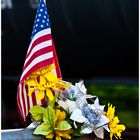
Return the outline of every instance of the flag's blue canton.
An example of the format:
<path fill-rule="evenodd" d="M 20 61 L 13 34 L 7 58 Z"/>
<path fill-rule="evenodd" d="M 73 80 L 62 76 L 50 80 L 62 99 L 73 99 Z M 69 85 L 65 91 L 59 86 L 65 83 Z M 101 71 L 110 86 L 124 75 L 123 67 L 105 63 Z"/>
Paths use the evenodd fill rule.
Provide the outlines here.
<path fill-rule="evenodd" d="M 47 10 L 46 5 L 44 2 L 44 0 L 41 0 L 38 8 L 34 24 L 31 38 L 32 39 L 35 34 L 40 31 L 44 29 L 50 28 L 50 23 L 48 14 Z"/>

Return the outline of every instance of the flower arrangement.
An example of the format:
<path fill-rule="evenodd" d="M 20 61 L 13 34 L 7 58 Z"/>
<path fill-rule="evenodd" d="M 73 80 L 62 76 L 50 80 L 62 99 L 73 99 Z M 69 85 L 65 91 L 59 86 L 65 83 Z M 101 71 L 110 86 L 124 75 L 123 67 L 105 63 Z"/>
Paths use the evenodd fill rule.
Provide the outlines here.
<path fill-rule="evenodd" d="M 74 85 L 61 79 L 57 78 L 55 74 L 52 72 L 55 66 L 54 65 L 50 65 L 31 74 L 29 78 L 26 80 L 26 84 L 30 86 L 30 89 L 27 96 L 31 96 L 34 91 L 37 91 L 37 100 L 41 100 L 45 97 L 47 101 L 46 106 L 41 106 L 37 105 L 32 107 L 29 111 L 31 115 L 32 120 L 35 127 L 33 134 L 38 135 L 43 135 L 47 139 L 53 140 L 53 139 L 57 140 L 70 139 L 75 139 L 86 134 L 94 133 L 96 137 L 103 139 L 104 137 L 104 129 L 110 133 L 110 140 L 112 140 L 112 137 L 121 138 L 121 132 L 125 130 L 125 125 L 119 124 L 119 120 L 117 116 L 115 116 L 115 108 L 112 104 L 108 104 L 108 109 L 109 110 L 105 111 L 105 105 L 100 105 L 98 97 L 91 95 L 87 94 L 87 91 L 82 80 Z"/>

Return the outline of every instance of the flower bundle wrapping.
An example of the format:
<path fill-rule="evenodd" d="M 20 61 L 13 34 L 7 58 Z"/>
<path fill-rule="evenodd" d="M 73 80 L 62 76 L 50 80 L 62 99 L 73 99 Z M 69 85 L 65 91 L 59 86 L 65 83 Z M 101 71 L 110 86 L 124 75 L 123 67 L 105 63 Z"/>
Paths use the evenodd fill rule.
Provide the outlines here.
<path fill-rule="evenodd" d="M 26 80 L 26 84 L 30 86 L 30 89 L 27 96 L 31 96 L 34 91 L 38 92 L 37 93 L 37 99 L 40 100 L 46 97 L 47 102 L 46 106 L 41 106 L 37 105 L 32 107 L 29 112 L 30 112 L 31 116 L 35 129 L 33 134 L 38 135 L 42 135 L 51 140 L 54 139 L 58 140 L 67 139 L 74 139 L 78 137 L 82 136 L 86 134 L 94 133 L 97 138 L 104 139 L 104 131 L 110 132 L 110 140 L 114 136 L 117 138 L 121 138 L 121 132 L 125 130 L 125 125 L 119 124 L 119 120 L 117 116 L 115 116 L 115 108 L 112 104 L 108 104 L 108 109 L 109 110 L 105 111 L 105 105 L 99 105 L 99 98 L 95 96 L 87 94 L 87 90 L 84 85 L 83 80 L 73 85 L 69 82 L 63 81 L 62 79 L 58 79 L 55 74 L 53 74 L 54 65 L 50 65 L 37 71 L 30 75 L 30 77 Z"/>

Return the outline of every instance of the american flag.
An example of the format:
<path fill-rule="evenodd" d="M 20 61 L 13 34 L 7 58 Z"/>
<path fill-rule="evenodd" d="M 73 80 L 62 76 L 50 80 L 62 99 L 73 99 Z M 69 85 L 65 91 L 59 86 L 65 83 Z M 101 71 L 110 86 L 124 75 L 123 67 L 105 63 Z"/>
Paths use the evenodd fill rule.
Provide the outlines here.
<path fill-rule="evenodd" d="M 18 107 L 20 114 L 20 115 L 24 122 L 26 122 L 26 118 L 28 114 L 30 108 L 37 104 L 40 105 L 44 105 L 42 104 L 46 103 L 45 98 L 43 100 L 39 101 L 37 100 L 36 95 L 37 93 L 35 92 L 31 95 L 33 96 L 28 96 L 28 91 L 30 87 L 27 85 L 25 85 L 25 81 L 30 75 L 30 74 L 43 67 L 48 65 L 53 64 L 55 65 L 55 69 L 54 72 L 57 76 L 57 77 L 61 78 L 61 74 L 58 62 L 54 44 L 53 41 L 51 33 L 50 23 L 48 14 L 46 6 L 46 2 L 45 4 L 44 0 L 40 0 L 39 6 L 38 7 L 34 24 L 32 32 L 31 38 L 24 65 L 20 80 L 18 87 L 17 100 Z"/>

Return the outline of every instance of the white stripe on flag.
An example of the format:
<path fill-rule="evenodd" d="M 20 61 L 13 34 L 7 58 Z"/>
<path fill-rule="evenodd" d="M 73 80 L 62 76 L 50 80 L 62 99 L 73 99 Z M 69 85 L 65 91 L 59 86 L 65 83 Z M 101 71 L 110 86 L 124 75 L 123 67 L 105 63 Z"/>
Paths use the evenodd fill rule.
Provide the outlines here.
<path fill-rule="evenodd" d="M 29 55 L 26 59 L 24 65 L 26 65 L 26 64 L 30 58 L 31 58 L 33 54 L 39 50 L 52 45 L 52 40 L 48 40 L 48 41 L 43 42 L 39 44 L 34 47 Z"/>
<path fill-rule="evenodd" d="M 49 28 L 45 29 L 41 31 L 34 35 L 34 36 L 30 44 L 27 52 L 29 52 L 34 41 L 40 37 L 48 34 L 51 34 L 51 30 L 52 29 Z"/>
<path fill-rule="evenodd" d="M 54 69 L 50 71 L 55 74 L 56 75 L 57 75 L 56 70 L 57 69 Z"/>
<path fill-rule="evenodd" d="M 25 84 L 23 84 L 23 91 L 24 95 L 25 105 L 26 110 L 25 114 L 27 117 L 28 110 L 27 97 L 28 99 L 27 95 L 28 97 L 28 93 L 26 93 Z"/>
<path fill-rule="evenodd" d="M 43 105 L 40 103 L 42 102 L 37 99 L 37 95 L 38 91 L 35 91 L 35 93 L 37 105 Z"/>
<path fill-rule="evenodd" d="M 21 80 L 26 73 L 35 65 L 40 62 L 48 59 L 53 57 L 53 52 L 48 52 L 50 53 L 44 54 L 35 58 L 26 68 L 23 72 L 20 80 Z"/>
<path fill-rule="evenodd" d="M 23 118 L 23 116 L 24 118 L 23 113 L 20 100 L 20 91 L 19 93 L 20 85 L 18 88 L 18 93 L 17 98 L 18 102 L 16 103 L 18 103 L 18 107 L 20 112 L 21 117 Z"/>
<path fill-rule="evenodd" d="M 31 108 L 33 107 L 33 103 L 32 96 L 28 96 L 29 102 L 29 111 L 30 109 Z M 29 87 L 28 88 L 29 90 Z M 27 111 L 27 113 L 28 113 L 28 112 Z"/>
<path fill-rule="evenodd" d="M 23 116 L 22 116 L 25 120 L 25 115 L 23 103 L 22 94 L 22 85 L 20 83 L 19 88 L 19 94 L 18 92 L 19 96 L 19 101 L 21 105 L 21 108 Z"/>

